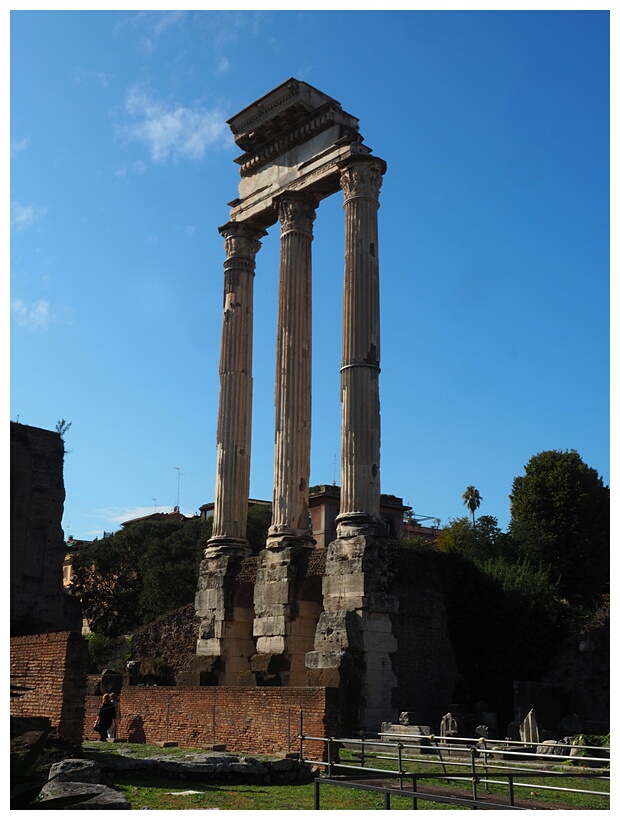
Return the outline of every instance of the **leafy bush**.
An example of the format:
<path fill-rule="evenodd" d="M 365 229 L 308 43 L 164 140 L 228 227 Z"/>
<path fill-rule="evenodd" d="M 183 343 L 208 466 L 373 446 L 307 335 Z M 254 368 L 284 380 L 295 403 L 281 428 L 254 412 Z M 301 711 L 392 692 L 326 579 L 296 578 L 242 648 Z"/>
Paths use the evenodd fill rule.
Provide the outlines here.
<path fill-rule="evenodd" d="M 116 638 L 110 638 L 98 633 L 92 632 L 86 636 L 91 667 L 98 672 L 102 672 L 106 668 L 117 670 L 123 670 L 131 657 L 130 641 L 123 636 Z"/>

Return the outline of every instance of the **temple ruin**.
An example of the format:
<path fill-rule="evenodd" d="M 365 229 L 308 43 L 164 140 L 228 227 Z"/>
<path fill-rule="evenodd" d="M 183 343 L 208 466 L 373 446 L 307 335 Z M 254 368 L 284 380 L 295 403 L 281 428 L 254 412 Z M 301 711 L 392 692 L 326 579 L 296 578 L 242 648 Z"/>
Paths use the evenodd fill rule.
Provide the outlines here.
<path fill-rule="evenodd" d="M 380 518 L 380 432 L 379 387 L 380 357 L 378 227 L 379 192 L 387 164 L 364 145 L 357 119 L 344 111 L 340 103 L 306 83 L 291 78 L 227 121 L 241 150 L 239 196 L 231 202 L 230 221 L 219 229 L 225 243 L 224 295 L 213 529 L 202 563 L 195 605 L 201 625 L 196 652 L 214 682 L 228 686 L 277 680 L 280 685 L 345 687 L 355 695 L 360 726 L 372 728 L 393 717 L 392 690 L 396 684 L 390 656 L 397 650 L 390 619 L 398 605 L 390 590 L 390 569 L 396 545 Z M 322 590 L 307 582 L 309 555 L 315 547 L 309 513 L 311 404 L 311 297 L 313 224 L 320 201 L 339 191 L 343 192 L 345 248 L 341 383 L 342 428 L 341 487 L 336 538 L 327 546 Z M 275 392 L 276 416 L 272 522 L 251 590 L 242 584 L 242 564 L 250 553 L 245 532 L 249 491 L 252 409 L 253 286 L 256 257 L 268 228 L 280 222 L 280 260 Z"/>

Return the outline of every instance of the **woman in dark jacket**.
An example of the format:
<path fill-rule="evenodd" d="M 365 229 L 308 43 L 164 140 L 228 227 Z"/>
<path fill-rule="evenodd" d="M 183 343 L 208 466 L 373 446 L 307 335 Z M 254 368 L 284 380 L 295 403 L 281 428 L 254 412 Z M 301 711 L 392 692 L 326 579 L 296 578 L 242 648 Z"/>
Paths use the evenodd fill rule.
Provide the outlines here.
<path fill-rule="evenodd" d="M 116 716 L 116 712 L 114 704 L 111 699 L 109 694 L 105 694 L 103 697 L 101 706 L 98 715 L 98 719 L 94 729 L 99 733 L 101 741 L 106 741 L 108 730 L 114 721 Z"/>

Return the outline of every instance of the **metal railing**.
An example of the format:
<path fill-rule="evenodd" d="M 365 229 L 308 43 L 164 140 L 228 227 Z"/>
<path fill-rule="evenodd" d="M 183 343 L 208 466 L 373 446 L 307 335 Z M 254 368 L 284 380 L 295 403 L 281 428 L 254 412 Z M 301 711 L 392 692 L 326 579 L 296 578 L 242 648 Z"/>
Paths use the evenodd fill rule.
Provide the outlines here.
<path fill-rule="evenodd" d="M 563 745 L 564 754 L 538 751 L 543 745 L 523 742 L 408 734 L 388 741 L 384 735 L 371 736 L 360 734 L 360 738 L 332 738 L 303 735 L 303 724 L 300 720 L 299 748 L 301 761 L 321 767 L 322 774 L 315 783 L 315 809 L 320 805 L 319 788 L 328 784 L 384 793 L 384 808 L 390 808 L 390 795 L 398 794 L 412 799 L 412 807 L 416 808 L 419 799 L 478 808 L 515 808 L 515 788 L 570 794 L 591 795 L 609 799 L 610 791 L 587 789 L 582 782 L 589 780 L 609 782 L 610 747 Z M 470 799 L 420 792 L 418 784 L 423 780 L 440 780 L 453 785 L 471 785 Z M 324 760 L 312 760 L 303 756 L 304 741 L 322 741 L 325 748 Z M 508 804 L 490 803 L 487 794 L 481 804 L 480 789 L 489 792 L 491 785 L 506 789 Z M 368 782 L 379 778 L 397 780 L 398 786 L 379 785 Z M 340 759 L 341 748 L 350 751 L 351 763 Z M 574 780 L 575 786 L 553 784 L 554 780 Z M 440 764 L 441 773 L 424 771 L 425 767 Z M 417 770 L 412 772 L 410 764 L 414 764 Z M 551 764 L 557 770 L 549 771 Z M 395 768 L 388 768 L 393 761 Z"/>

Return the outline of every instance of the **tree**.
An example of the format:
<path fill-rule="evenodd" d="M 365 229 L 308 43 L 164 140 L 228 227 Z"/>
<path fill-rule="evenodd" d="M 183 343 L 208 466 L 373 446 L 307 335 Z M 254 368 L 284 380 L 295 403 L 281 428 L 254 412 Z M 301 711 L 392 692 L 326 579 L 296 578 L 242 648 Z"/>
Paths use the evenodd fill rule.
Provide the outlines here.
<path fill-rule="evenodd" d="M 533 456 L 525 466 L 525 475 L 514 478 L 511 496 L 511 520 L 509 529 L 520 557 L 528 559 L 533 565 L 544 567 L 549 573 L 550 581 L 558 583 L 560 593 L 571 603 L 587 603 L 608 590 L 609 579 L 610 509 L 609 487 L 604 484 L 597 471 L 585 464 L 576 450 L 548 450 Z"/>
<path fill-rule="evenodd" d="M 198 571 L 212 523 L 191 519 L 185 522 L 149 521 L 136 522 L 114 534 L 80 548 L 73 557 L 73 573 L 72 590 L 81 600 L 83 612 L 94 632 L 112 638 L 131 632 L 134 628 L 193 601 L 197 586 Z"/>
<path fill-rule="evenodd" d="M 501 531 L 496 518 L 492 516 L 481 516 L 475 526 L 464 516 L 450 521 L 448 525 L 441 531 L 437 541 L 437 549 L 448 552 L 453 551 L 462 553 L 477 563 L 502 558 L 508 560 L 511 553 L 511 540 L 509 535 Z"/>
<path fill-rule="evenodd" d="M 475 527 L 475 512 L 480 506 L 481 501 L 483 500 L 478 491 L 473 485 L 467 486 L 467 488 L 462 497 L 464 503 L 468 508 L 472 516 L 472 523 Z"/>

